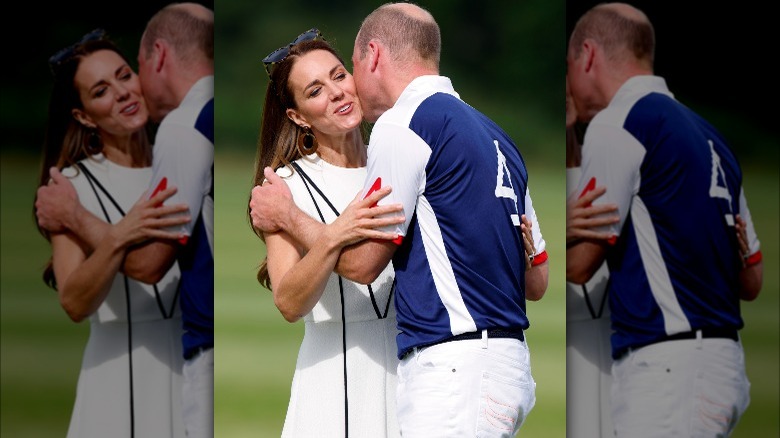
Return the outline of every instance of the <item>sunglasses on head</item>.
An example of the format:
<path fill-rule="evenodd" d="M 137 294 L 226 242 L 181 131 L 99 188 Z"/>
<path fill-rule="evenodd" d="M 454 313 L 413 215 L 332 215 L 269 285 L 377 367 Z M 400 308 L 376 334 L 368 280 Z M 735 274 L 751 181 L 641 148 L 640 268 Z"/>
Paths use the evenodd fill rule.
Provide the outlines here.
<path fill-rule="evenodd" d="M 77 42 L 60 50 L 49 58 L 49 65 L 53 74 L 60 65 L 74 56 L 77 49 L 82 46 L 87 42 L 101 40 L 106 36 L 105 30 L 98 28 L 86 34 Z"/>
<path fill-rule="evenodd" d="M 285 60 L 289 54 L 292 47 L 299 43 L 307 41 L 320 40 L 325 41 L 325 39 L 317 28 L 313 28 L 296 37 L 292 42 L 285 46 L 279 48 L 272 52 L 267 56 L 262 61 L 269 78 L 271 78 L 275 66 Z"/>

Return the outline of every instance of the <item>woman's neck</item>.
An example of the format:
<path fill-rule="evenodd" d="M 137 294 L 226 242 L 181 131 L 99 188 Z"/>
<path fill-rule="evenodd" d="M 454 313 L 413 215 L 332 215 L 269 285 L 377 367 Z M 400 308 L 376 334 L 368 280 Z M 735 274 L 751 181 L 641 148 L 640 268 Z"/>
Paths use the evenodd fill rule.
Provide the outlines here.
<path fill-rule="evenodd" d="M 339 136 L 326 136 L 323 134 L 317 135 L 319 144 L 317 152 L 320 158 L 332 165 L 339 167 L 350 168 L 366 167 L 366 147 L 364 143 L 359 128 Z"/>
<path fill-rule="evenodd" d="M 107 159 L 123 167 L 143 167 L 142 163 L 138 163 L 134 162 L 131 152 L 133 148 L 139 148 L 137 136 L 132 135 L 122 136 L 115 136 L 102 133 L 103 148 L 102 153 Z"/>

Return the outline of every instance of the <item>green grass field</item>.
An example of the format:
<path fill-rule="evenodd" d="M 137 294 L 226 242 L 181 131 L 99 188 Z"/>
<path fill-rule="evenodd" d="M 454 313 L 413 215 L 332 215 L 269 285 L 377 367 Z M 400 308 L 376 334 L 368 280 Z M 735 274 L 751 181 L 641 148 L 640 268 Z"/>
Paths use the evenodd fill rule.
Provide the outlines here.
<path fill-rule="evenodd" d="M 0 435 L 4 437 L 63 437 L 67 429 L 82 352 L 88 331 L 87 324 L 72 324 L 59 307 L 55 293 L 44 286 L 39 274 L 48 256 L 48 246 L 35 229 L 31 214 L 38 158 L 3 153 L 0 171 L 1 229 L 0 274 Z M 250 230 L 245 212 L 253 169 L 254 151 L 243 154 L 218 153 L 216 160 L 216 281 L 215 310 L 217 343 L 215 373 L 216 437 L 278 437 L 283 423 L 298 346 L 302 335 L 302 324 L 288 324 L 278 314 L 268 293 L 255 282 L 255 269 L 263 254 L 263 245 Z M 550 286 L 544 299 L 527 307 L 532 324 L 528 334 L 534 376 L 537 382 L 537 403 L 522 430 L 520 436 L 565 437 L 565 334 L 563 265 L 564 203 L 564 172 L 528 163 L 533 179 L 532 193 L 550 254 Z M 746 171 L 745 186 L 762 244 L 766 278 L 760 299 L 742 306 L 746 327 L 742 332 L 753 401 L 733 436 L 738 437 L 776 437 L 780 432 L 778 419 L 780 383 L 778 379 L 778 319 L 780 283 L 778 279 L 778 177 L 776 171 Z"/>

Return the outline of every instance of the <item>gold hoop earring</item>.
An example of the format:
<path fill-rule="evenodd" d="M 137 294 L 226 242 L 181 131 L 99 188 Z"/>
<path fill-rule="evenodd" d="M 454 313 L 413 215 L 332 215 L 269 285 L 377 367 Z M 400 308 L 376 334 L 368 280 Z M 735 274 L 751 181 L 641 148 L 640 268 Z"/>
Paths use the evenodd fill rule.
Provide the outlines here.
<path fill-rule="evenodd" d="M 88 134 L 84 138 L 84 145 L 86 152 L 90 155 L 95 155 L 102 152 L 103 148 L 102 140 L 99 134 L 96 129 L 90 129 Z"/>
<path fill-rule="evenodd" d="M 309 127 L 303 127 L 304 132 L 299 135 L 297 143 L 298 149 L 302 156 L 314 154 L 318 148 L 318 143 L 315 136 L 314 136 Z"/>

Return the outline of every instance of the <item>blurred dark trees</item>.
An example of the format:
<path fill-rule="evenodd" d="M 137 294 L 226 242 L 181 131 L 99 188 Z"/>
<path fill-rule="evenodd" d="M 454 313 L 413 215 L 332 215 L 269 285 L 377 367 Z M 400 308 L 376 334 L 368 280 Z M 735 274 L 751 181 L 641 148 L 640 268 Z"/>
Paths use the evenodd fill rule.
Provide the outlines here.
<path fill-rule="evenodd" d="M 526 156 L 563 166 L 563 113 L 566 42 L 576 18 L 597 1 L 589 0 L 494 0 L 481 2 L 470 0 L 421 0 L 417 3 L 431 11 L 442 29 L 442 74 L 449 76 L 463 99 L 493 118 L 508 131 Z M 773 110 L 777 95 L 766 60 L 770 59 L 768 31 L 755 8 L 671 8 L 669 2 L 635 1 L 655 23 L 657 36 L 656 73 L 665 76 L 674 95 L 712 121 L 731 140 L 743 160 L 758 161 L 774 166 L 778 161 L 777 137 L 772 128 L 777 111 Z M 260 60 L 269 52 L 286 43 L 303 31 L 317 26 L 342 54 L 350 68 L 353 42 L 362 19 L 382 1 L 352 0 L 276 0 L 256 2 L 245 0 L 205 0 L 200 2 L 216 9 L 216 65 L 217 125 L 219 147 L 254 152 L 267 79 Z M 147 19 L 167 1 L 153 0 L 122 4 L 86 0 L 75 3 L 55 3 L 44 6 L 33 2 L 18 2 L 15 12 L 7 14 L 7 20 L 20 26 L 3 26 L 4 58 L 0 88 L 0 125 L 3 147 L 40 151 L 51 79 L 46 61 L 50 55 L 96 27 L 105 27 L 132 59 L 136 58 L 138 41 Z"/>

